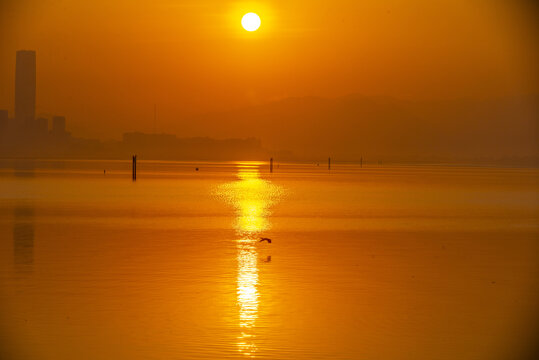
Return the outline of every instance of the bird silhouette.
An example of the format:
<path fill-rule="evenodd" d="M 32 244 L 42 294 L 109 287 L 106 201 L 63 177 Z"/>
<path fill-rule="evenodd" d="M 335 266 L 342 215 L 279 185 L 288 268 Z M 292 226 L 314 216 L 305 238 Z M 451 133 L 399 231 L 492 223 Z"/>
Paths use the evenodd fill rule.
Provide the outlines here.
<path fill-rule="evenodd" d="M 272 242 L 273 241 L 269 238 L 261 237 L 259 242 L 267 241 L 267 242 L 271 244 Z"/>

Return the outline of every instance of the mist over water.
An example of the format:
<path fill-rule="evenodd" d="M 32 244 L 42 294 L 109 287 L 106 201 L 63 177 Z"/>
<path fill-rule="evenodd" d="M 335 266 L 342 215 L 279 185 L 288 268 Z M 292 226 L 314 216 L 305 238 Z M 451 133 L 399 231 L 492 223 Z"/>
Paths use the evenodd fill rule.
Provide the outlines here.
<path fill-rule="evenodd" d="M 520 169 L 429 166 L 373 166 L 333 165 L 332 170 L 313 164 L 279 163 L 270 175 L 267 162 L 139 162 L 137 182 L 131 181 L 129 161 L 14 161 L 0 163 L 0 331 L 2 350 L 11 359 L 198 359 L 202 358 L 321 359 L 505 359 L 531 349 L 536 331 L 539 265 L 537 169 Z M 260 237 L 271 238 L 273 243 L 259 242 Z"/>

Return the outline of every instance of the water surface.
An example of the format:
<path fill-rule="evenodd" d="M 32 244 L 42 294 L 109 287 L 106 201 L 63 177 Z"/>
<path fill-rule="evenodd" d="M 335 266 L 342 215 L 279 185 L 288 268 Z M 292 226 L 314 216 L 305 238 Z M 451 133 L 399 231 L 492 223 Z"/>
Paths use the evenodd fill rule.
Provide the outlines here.
<path fill-rule="evenodd" d="M 539 191 L 537 170 L 438 166 L 406 166 L 360 167 L 336 164 L 331 171 L 311 164 L 277 164 L 271 175 L 265 163 L 204 163 L 139 161 L 137 182 L 131 182 L 129 161 L 30 161 L 0 160 L 0 340 L 5 358 L 20 359 L 391 359 L 507 359 L 525 355 L 533 344 L 537 321 L 539 258 L 538 219 Z M 271 237 L 273 243 L 259 242 L 260 237 Z"/>

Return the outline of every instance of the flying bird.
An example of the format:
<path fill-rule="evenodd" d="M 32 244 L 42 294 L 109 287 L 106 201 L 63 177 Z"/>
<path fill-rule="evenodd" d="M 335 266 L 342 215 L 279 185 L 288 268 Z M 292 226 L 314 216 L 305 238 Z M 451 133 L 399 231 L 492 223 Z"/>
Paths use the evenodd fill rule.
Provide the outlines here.
<path fill-rule="evenodd" d="M 259 239 L 262 239 L 258 242 L 268 241 L 267 242 L 271 244 L 272 242 L 273 241 L 269 238 L 262 237 Z"/>

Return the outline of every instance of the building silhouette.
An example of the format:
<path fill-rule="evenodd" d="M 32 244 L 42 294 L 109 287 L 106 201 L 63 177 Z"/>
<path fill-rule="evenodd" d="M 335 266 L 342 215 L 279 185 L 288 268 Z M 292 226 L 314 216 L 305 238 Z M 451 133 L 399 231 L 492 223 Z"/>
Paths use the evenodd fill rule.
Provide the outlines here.
<path fill-rule="evenodd" d="M 25 131 L 31 131 L 35 124 L 36 84 L 36 55 L 35 51 L 21 50 L 16 52 L 15 96 L 15 120 L 18 126 L 25 129 Z"/>
<path fill-rule="evenodd" d="M 61 135 L 65 134 L 66 130 L 66 121 L 64 116 L 54 116 L 52 120 L 52 126 L 51 133 L 55 135 Z"/>
<path fill-rule="evenodd" d="M 7 110 L 0 109 L 0 157 L 55 157 L 69 155 L 71 149 L 70 145 L 73 140 L 70 133 L 66 131 L 66 119 L 62 116 L 53 116 L 51 124 L 51 129 L 49 129 L 50 117 L 36 116 L 36 52 L 32 50 L 21 50 L 16 52 L 15 81 L 15 111 L 14 116 L 10 118 Z M 83 141 L 79 141 L 78 148 L 84 149 L 87 144 Z"/>
<path fill-rule="evenodd" d="M 43 138 L 47 136 L 48 132 L 48 119 L 46 118 L 40 117 L 35 120 L 35 125 L 33 129 L 34 131 L 34 135 L 39 136 L 37 137 Z"/>
<path fill-rule="evenodd" d="M 75 158 L 126 159 L 136 153 L 142 154 L 144 159 L 183 160 L 259 160 L 268 158 L 268 151 L 261 146 L 260 140 L 254 138 L 238 139 L 214 139 L 205 137 L 187 138 L 179 138 L 170 134 L 147 134 L 135 132 L 124 134 L 122 141 L 104 141 L 74 137 L 66 130 L 66 117 L 56 115 L 51 118 L 47 115 L 36 114 L 36 51 L 22 50 L 16 52 L 15 85 L 15 115 L 10 118 L 7 110 L 0 109 L 0 158 Z M 32 228 L 26 224 L 15 225 L 14 235 L 18 239 L 32 239 Z M 33 176 L 34 172 L 15 168 L 15 176 Z M 30 240 L 16 242 L 22 250 L 29 248 Z"/>
<path fill-rule="evenodd" d="M 0 133 L 4 134 L 3 133 L 8 130 L 7 129 L 9 120 L 8 115 L 8 111 L 6 110 L 0 110 Z"/>

